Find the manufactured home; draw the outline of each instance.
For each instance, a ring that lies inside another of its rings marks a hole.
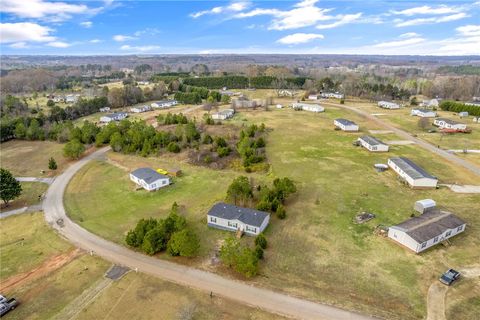
[[[110,107],[102,107],[104,108],[100,108],[99,111],[100,112],[109,112],[111,110]]]
[[[163,109],[172,107],[178,104],[179,103],[175,100],[162,100],[152,103],[151,106],[153,108],[158,108]]]
[[[429,107],[433,108],[434,107],[438,107],[439,105],[439,99],[433,99],[429,100],[423,100],[420,104],[421,107]]]
[[[139,168],[130,173],[130,179],[138,185],[148,191],[155,191],[163,187],[170,185],[171,182],[169,177],[165,175],[161,174],[154,170],[150,168]]]
[[[212,115],[212,119],[217,120],[225,120],[233,117],[235,112],[235,110],[233,109],[227,109],[217,112],[213,113]]]
[[[253,209],[241,207],[221,202],[214,205],[207,214],[207,222],[208,226],[224,230],[236,232],[241,231],[248,235],[252,235],[255,236],[264,231],[264,230],[268,225],[270,218],[269,213]]]
[[[371,136],[366,135],[358,138],[358,142],[359,142],[361,146],[372,152],[388,152],[389,150],[389,146],[383,142],[376,138]]]
[[[467,223],[450,212],[444,211],[435,208],[426,211],[419,216],[411,218],[397,225],[389,227],[388,233],[388,237],[413,251],[417,253],[421,252],[446,240],[464,231]]]
[[[108,114],[104,116],[103,115],[100,119],[100,122],[104,123],[108,123],[112,121],[120,121],[128,117],[128,114],[124,112],[119,112],[117,113]]]
[[[319,95],[323,98],[331,98],[340,99],[344,99],[344,94],[337,92],[323,92]]]
[[[302,110],[319,113],[320,112],[324,112],[325,108],[318,104],[314,104],[302,103],[297,102],[292,104],[292,108],[296,110]]]
[[[336,127],[341,129],[341,130],[350,132],[359,131],[359,127],[355,122],[345,119],[340,118],[334,120],[334,124]]]
[[[135,113],[141,113],[146,112],[152,110],[152,108],[150,106],[146,105],[142,106],[139,106],[130,108],[130,112]]]
[[[396,103],[387,101],[380,101],[376,104],[380,107],[386,109],[399,109],[400,107],[400,105]]]
[[[308,96],[308,100],[317,100],[319,99],[319,95],[315,94],[312,94]]]
[[[464,130],[467,128],[467,125],[450,119],[444,118],[438,118],[434,120],[433,124],[436,126],[437,126],[442,129]]]
[[[436,112],[432,110],[424,109],[412,109],[411,111],[411,115],[414,116],[416,116],[424,118],[432,118],[437,116]]]
[[[398,175],[408,183],[411,188],[437,188],[438,179],[427,172],[422,168],[409,159],[404,157],[395,157],[388,159],[388,163],[389,167],[393,169]]]

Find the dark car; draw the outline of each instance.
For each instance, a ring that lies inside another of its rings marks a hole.
[[[443,274],[442,275],[439,280],[443,283],[449,286],[459,278],[461,274],[457,271],[453,269],[450,269]]]

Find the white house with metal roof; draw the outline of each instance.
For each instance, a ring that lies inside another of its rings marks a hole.
[[[437,126],[442,129],[464,130],[467,128],[467,125],[450,119],[444,118],[438,118],[434,120],[433,124],[436,126]]]
[[[163,109],[172,107],[178,104],[179,103],[175,100],[162,100],[152,103],[151,106],[153,108],[158,108]]]
[[[389,150],[389,146],[383,142],[376,138],[371,136],[366,135],[358,138],[358,142],[359,142],[361,146],[372,152],[388,152]]]
[[[323,98],[327,98],[344,99],[344,94],[337,92],[323,92],[319,95]]]
[[[377,105],[382,108],[387,109],[399,109],[400,107],[400,105],[396,103],[387,101],[378,101]]]
[[[437,114],[435,111],[427,109],[412,109],[411,111],[411,115],[425,118],[432,118],[437,116]]]
[[[142,187],[148,191],[155,191],[163,187],[168,186],[171,182],[170,177],[159,173],[151,168],[140,168],[135,170],[130,173],[130,179],[138,185]]]
[[[325,108],[322,106],[318,104],[313,104],[296,102],[292,104],[292,108],[298,110],[303,110],[318,113],[320,112],[324,112]]]
[[[434,99],[436,98],[428,100],[423,100],[420,104],[421,107],[438,107],[439,105],[439,99]]]
[[[212,119],[217,120],[225,120],[233,117],[235,112],[235,110],[233,109],[227,109],[217,112],[213,113],[212,115]]]
[[[355,131],[359,131],[359,126],[354,122],[346,119],[340,118],[334,120],[334,125],[344,131],[355,132]]]
[[[239,230],[249,235],[255,236],[264,231],[267,226],[268,226],[270,218],[270,213],[248,208],[241,207],[221,202],[214,205],[207,214],[207,222],[208,226],[224,230],[235,232]]]
[[[130,108],[130,112],[135,113],[141,113],[146,112],[152,110],[151,106],[145,105],[143,106],[139,106]]]
[[[117,113],[108,114],[104,116],[103,115],[100,119],[100,122],[104,123],[108,123],[112,121],[120,121],[128,117],[128,114],[124,112],[119,112]]]
[[[387,164],[392,169],[413,188],[437,188],[438,179],[427,172],[422,168],[409,159],[404,157],[396,157],[392,158],[389,158]]]
[[[450,212],[444,211],[435,208],[427,211],[419,216],[411,218],[399,224],[389,227],[388,233],[388,237],[406,247],[417,253],[421,252],[446,240],[464,231],[467,223]]]

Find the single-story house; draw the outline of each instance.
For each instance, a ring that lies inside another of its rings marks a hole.
[[[355,122],[345,119],[339,118],[334,120],[334,125],[344,131],[359,131],[359,127]]]
[[[389,146],[383,142],[376,138],[371,136],[366,135],[358,138],[358,142],[365,148],[370,151],[375,152],[388,152],[389,150]]]
[[[435,111],[426,109],[412,109],[411,111],[411,115],[425,118],[429,118],[436,117],[437,115]]]
[[[225,90],[221,90],[218,92],[222,95],[233,96],[234,94],[234,92],[232,91]]]
[[[130,179],[138,185],[142,187],[148,191],[155,191],[170,184],[170,177],[166,175],[161,174],[154,170],[150,168],[140,168],[135,170],[130,173]]]
[[[279,90],[278,93],[279,96],[288,97],[293,97],[295,95],[293,91],[282,89],[283,90]]]
[[[99,111],[102,112],[109,112],[111,110],[110,107],[102,107],[104,108],[100,108]]]
[[[130,112],[135,113],[141,113],[146,112],[151,110],[151,107],[147,105],[143,105],[145,106],[139,106],[130,108]]]
[[[448,129],[461,130],[465,130],[467,127],[467,125],[450,119],[444,118],[438,118],[434,120],[433,124],[436,126],[437,126],[442,129]]]
[[[344,99],[344,94],[337,92],[323,92],[319,95],[323,98],[329,98]]]
[[[316,94],[312,94],[308,96],[308,100],[318,100],[319,96]]]
[[[380,101],[376,104],[380,107],[386,109],[399,109],[400,107],[400,105],[396,103],[387,101]]]
[[[53,99],[54,102],[57,103],[61,102],[65,102],[65,97],[63,96],[55,96]]]
[[[112,121],[120,121],[128,117],[128,114],[124,112],[119,112],[117,113],[108,114],[104,116],[103,115],[100,119],[100,122],[104,123],[108,123]]]
[[[299,103],[298,102],[292,104],[293,109],[309,111],[318,113],[319,112],[324,112],[325,108],[318,104]]]
[[[409,159],[404,157],[395,157],[393,158],[389,158],[387,162],[390,168],[391,168],[413,188],[437,188],[438,179],[427,172],[422,168]]]
[[[80,97],[80,95],[79,94],[73,95],[75,94],[70,94],[65,97],[65,102],[68,103],[76,103]]]
[[[216,228],[235,232],[239,230],[245,232],[246,234],[255,236],[264,231],[264,230],[268,225],[270,218],[269,213],[253,209],[241,207],[221,202],[214,205],[207,214],[207,222],[208,226]]]
[[[178,104],[179,103],[175,100],[162,100],[152,103],[151,106],[153,108],[169,108]]]
[[[467,223],[450,212],[444,211],[434,208],[427,211],[419,216],[411,218],[399,224],[389,227],[388,233],[388,237],[417,253],[421,252],[450,238],[464,231]]]
[[[439,105],[439,99],[432,99],[430,100],[423,100],[420,104],[421,107],[438,107]]]
[[[233,117],[235,112],[235,110],[233,109],[227,109],[217,112],[213,113],[212,115],[212,119],[217,120],[225,120]]]

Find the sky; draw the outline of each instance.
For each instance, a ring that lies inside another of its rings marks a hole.
[[[308,0],[286,1],[250,1],[246,0],[222,1],[119,1],[113,0],[93,1],[7,0],[0,0],[0,54],[57,55],[114,55],[137,54],[241,54],[262,53],[307,54],[363,54],[398,55],[480,55],[480,1],[422,1],[350,0],[324,1]]]

